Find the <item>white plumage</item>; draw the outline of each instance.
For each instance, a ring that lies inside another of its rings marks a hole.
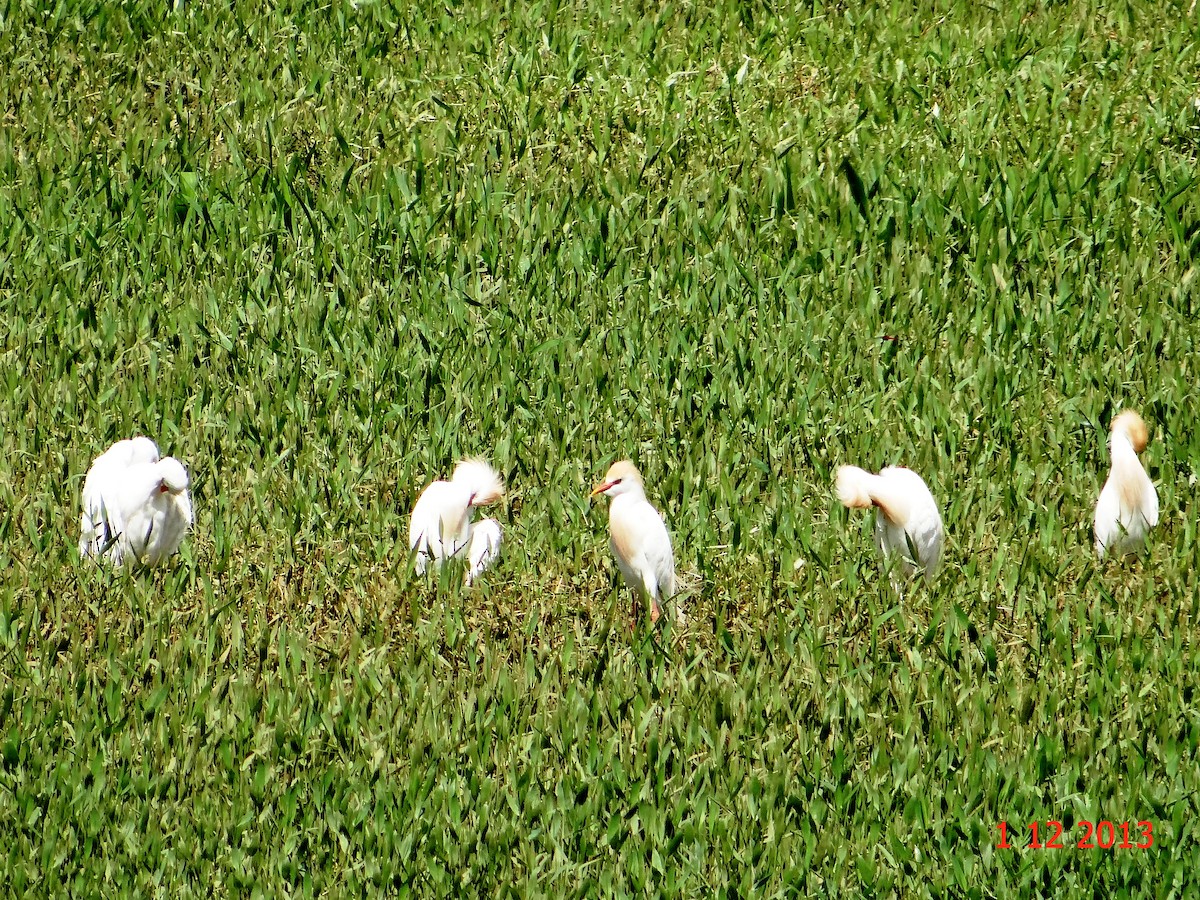
[[[609,523],[611,548],[624,580],[634,590],[635,598],[644,597],[649,600],[651,620],[656,623],[661,615],[663,601],[670,599],[675,590],[675,573],[673,552],[668,532],[660,513],[647,501],[640,473],[631,461],[625,460],[612,464],[603,481],[591,492],[592,498],[603,493],[611,498]],[[681,608],[676,605],[677,624],[685,624],[685,618]]]
[[[160,459],[157,446],[149,438],[138,437],[117,442],[94,461],[85,478],[79,549],[83,557],[105,557],[118,566],[130,560],[151,566],[159,565],[176,551],[193,522],[193,511],[188,491],[189,477],[182,464],[175,458]]]
[[[468,572],[465,581],[469,587],[492,564],[499,554],[502,538],[502,532],[499,522],[493,518],[485,518],[472,525],[470,540],[468,546]]]
[[[485,460],[467,459],[458,463],[451,479],[435,481],[422,492],[412,512],[409,537],[410,549],[415,552],[414,566],[419,574],[424,574],[431,559],[438,568],[445,560],[467,554],[469,565],[467,584],[471,583],[494,562],[499,552],[502,531],[496,519],[486,519],[473,525],[471,520],[474,508],[495,503],[503,497],[504,489],[500,476]]]
[[[1100,494],[1095,512],[1094,533],[1096,552],[1101,559],[1109,552],[1120,554],[1135,552],[1142,547],[1149,532],[1158,522],[1159,510],[1156,489],[1137,456],[1148,444],[1148,430],[1140,415],[1130,409],[1117,416],[1112,425],[1110,442],[1111,464],[1109,476]]]
[[[944,539],[944,528],[936,502],[923,479],[912,470],[902,467],[887,467],[876,476],[856,466],[840,466],[836,474],[836,493],[839,501],[848,508],[877,508],[875,540],[877,550],[883,559],[897,553],[906,576],[922,571],[929,582],[941,563]]]

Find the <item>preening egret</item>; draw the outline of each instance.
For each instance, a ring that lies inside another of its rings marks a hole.
[[[855,466],[839,466],[836,475],[836,493],[839,501],[848,508],[877,508],[875,541],[877,550],[882,557],[899,554],[904,573],[910,577],[921,570],[929,582],[941,562],[944,538],[944,528],[936,502],[923,479],[909,468],[889,466],[876,475]]]
[[[138,437],[118,442],[94,461],[85,478],[79,549],[82,556],[105,557],[118,566],[129,560],[152,566],[160,564],[176,551],[194,518],[188,489],[189,477],[182,464],[175,458],[160,459],[157,446],[148,438]]]
[[[661,615],[663,601],[670,599],[675,589],[674,559],[669,535],[661,515],[646,499],[642,478],[632,461],[624,460],[612,464],[601,483],[595,486],[590,496],[606,495],[611,498],[609,524],[611,549],[626,583],[633,589],[635,596],[635,616],[638,597],[644,596],[649,599],[651,620],[656,623]],[[676,605],[677,624],[685,624],[684,612]]]
[[[1155,487],[1139,460],[1138,455],[1148,444],[1148,429],[1138,412],[1126,409],[1113,420],[1110,439],[1111,469],[1096,506],[1094,526],[1095,548],[1099,557],[1103,558],[1108,551],[1118,554],[1134,552],[1141,548],[1150,529],[1157,524],[1159,516],[1158,500]]]
[[[466,552],[469,564],[467,583],[471,583],[494,562],[498,554],[501,540],[500,524],[494,519],[485,519],[473,524],[471,520],[474,508],[495,503],[503,497],[504,487],[499,474],[483,459],[471,458],[458,462],[450,481],[435,481],[425,488],[413,509],[410,525],[410,547],[415,553],[415,567],[418,574],[424,574],[430,558],[438,568],[445,559],[457,557]]]

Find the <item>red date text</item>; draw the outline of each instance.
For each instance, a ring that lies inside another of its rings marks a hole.
[[[1153,823],[1147,819],[1135,823],[1104,820],[1094,823],[1085,819],[1076,823],[1075,828],[1080,829],[1082,834],[1064,835],[1063,824],[1055,819],[1042,822],[1035,821],[1027,824],[1029,839],[1027,844],[1022,844],[1017,833],[1021,827],[1012,828],[1004,820],[997,824],[998,837],[997,848],[1002,849],[1096,849],[1109,850],[1148,849],[1154,845]]]

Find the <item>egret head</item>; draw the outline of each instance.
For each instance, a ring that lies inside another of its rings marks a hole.
[[[172,456],[157,462],[157,474],[160,480],[159,492],[165,493],[180,494],[189,487],[189,477],[183,465]]]
[[[458,463],[451,479],[453,483],[465,485],[470,492],[470,505],[475,507],[490,505],[499,501],[504,495],[504,485],[500,476],[487,461],[480,458],[467,458]]]
[[[1135,452],[1139,453],[1144,450],[1148,442],[1148,429],[1142,417],[1136,412],[1132,410],[1124,410],[1113,420],[1112,429],[1113,434],[1122,434],[1131,444]]]
[[[630,460],[622,460],[612,464],[601,483],[597,484],[590,494],[593,498],[601,494],[614,497],[627,493],[644,490],[641,476],[635,465]]]

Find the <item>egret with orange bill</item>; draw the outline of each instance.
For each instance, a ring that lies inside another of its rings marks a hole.
[[[652,622],[657,623],[662,613],[663,604],[675,593],[675,567],[670,537],[662,517],[646,498],[642,478],[636,466],[627,459],[612,464],[601,483],[591,491],[591,498],[604,494],[611,499],[609,525],[611,548],[622,576],[635,595],[635,617],[639,599],[644,597],[648,602]],[[681,609],[676,605],[676,624],[685,624],[685,618]]]

